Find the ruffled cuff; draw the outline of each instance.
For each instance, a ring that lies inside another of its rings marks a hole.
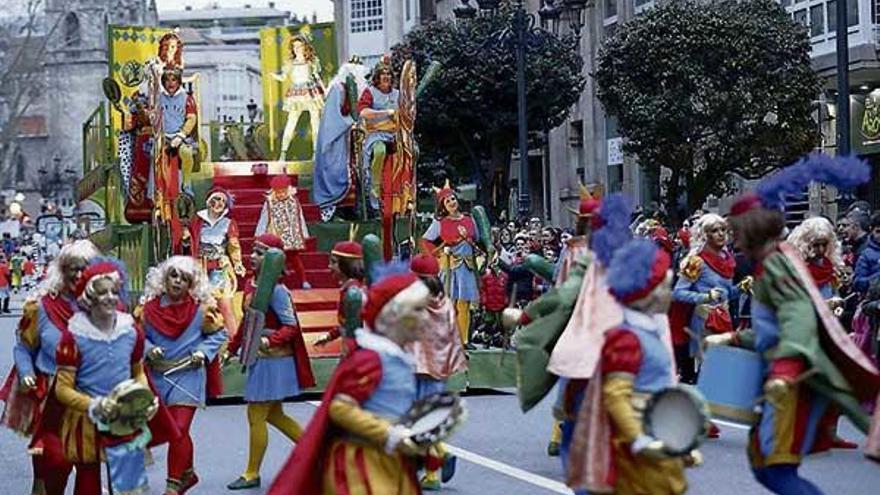
[[[387,429],[387,438],[384,445],[384,449],[386,453],[391,454],[395,451],[400,442],[411,436],[412,433],[410,429],[402,425],[393,425]]]

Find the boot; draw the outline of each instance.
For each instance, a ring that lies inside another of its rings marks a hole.
[[[7,297],[3,299],[3,304],[2,309],[3,313],[4,313],[8,314],[12,312],[9,309],[9,305],[10,299],[11,298]]]

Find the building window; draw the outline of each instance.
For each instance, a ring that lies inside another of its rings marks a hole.
[[[65,18],[64,23],[64,37],[66,46],[77,46],[80,42],[80,24],[77,16],[73,13],[69,13]]]
[[[810,6],[810,33],[811,37],[820,36],[825,33],[824,18],[824,10],[822,4]]]
[[[351,32],[354,33],[376,31],[381,31],[383,28],[383,7],[382,0],[352,0],[351,7]]]
[[[406,21],[411,21],[412,17],[412,0],[405,0],[405,9]]]
[[[802,9],[794,12],[793,17],[794,21],[806,27],[808,24],[807,11],[806,9]]]
[[[856,26],[859,22],[858,13],[858,4],[857,0],[849,0],[847,6],[847,13],[848,27]],[[827,2],[826,8],[828,23],[828,32],[831,33],[836,32],[836,1],[834,0]]]
[[[616,17],[617,15],[617,0],[604,0],[605,8],[605,18]]]

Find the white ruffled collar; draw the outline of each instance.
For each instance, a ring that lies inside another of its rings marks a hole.
[[[211,219],[207,209],[200,210],[196,213],[200,218],[206,222],[212,227],[217,223],[226,217],[229,211],[227,207],[215,221]]]
[[[386,337],[366,330],[362,328],[355,330],[356,341],[359,345],[364,348],[393,356],[398,357],[411,364],[415,364],[414,358],[401,347]]]
[[[85,312],[77,311],[71,318],[68,325],[70,332],[76,335],[95,340],[110,342],[115,340],[122,336],[134,331],[134,319],[130,314],[118,311],[116,313],[116,323],[114,329],[109,333],[105,333],[93,325]]]
[[[623,311],[624,320],[628,323],[641,329],[653,332],[657,332],[660,326],[655,317],[646,313],[626,307],[624,306]]]

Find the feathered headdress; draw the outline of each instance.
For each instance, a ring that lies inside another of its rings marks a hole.
[[[442,203],[442,201],[451,196],[455,194],[455,192],[450,183],[449,179],[446,179],[443,188],[432,187],[435,194],[435,198],[438,204]]]
[[[655,244],[647,239],[635,239],[618,249],[609,266],[606,279],[608,283],[609,290],[615,298],[623,304],[627,304],[646,297],[659,285],[664,281],[671,264],[670,256]]]
[[[821,152],[813,152],[795,163],[762,180],[755,188],[754,192],[743,195],[734,204],[731,209],[731,215],[736,216],[759,207],[770,209],[780,209],[784,203],[785,195],[799,193],[811,182],[815,181],[842,189],[849,189],[868,181],[870,177],[870,167],[866,161],[852,156],[843,156],[831,157]]]
[[[632,208],[629,199],[621,193],[615,193],[604,198],[593,226],[594,232],[591,243],[591,247],[602,264],[608,267],[616,249],[623,245],[633,237],[629,227]]]

